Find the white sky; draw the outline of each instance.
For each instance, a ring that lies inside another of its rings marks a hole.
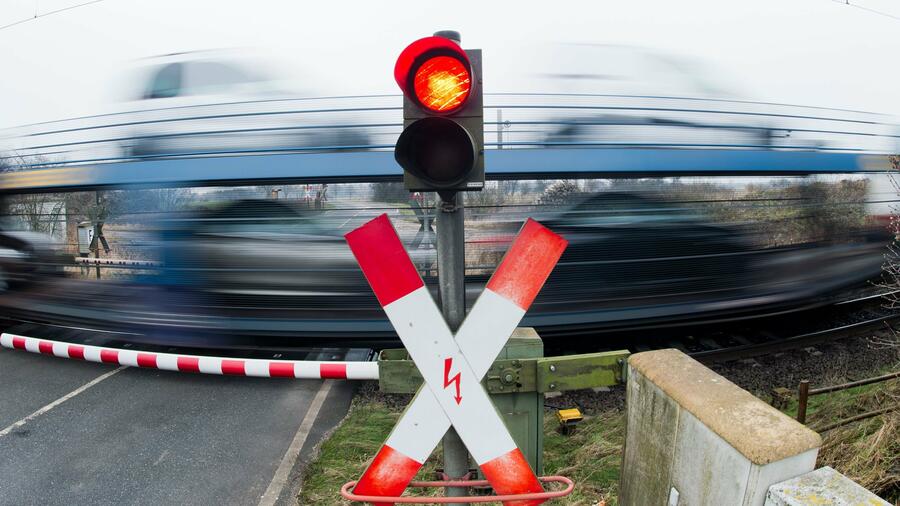
[[[448,27],[462,32],[464,46],[484,49],[486,91],[519,91],[511,67],[530,64],[522,47],[547,42],[584,42],[635,45],[698,58],[724,70],[751,99],[864,110],[900,115],[900,67],[893,61],[900,52],[900,21],[830,0],[758,0],[741,2],[714,0],[649,1],[458,1],[443,3],[421,1],[296,1],[107,0],[0,29],[0,127],[108,111],[121,94],[119,83],[125,67],[139,58],[180,51],[240,47],[260,48],[317,95],[396,93],[392,77],[393,62],[401,49],[414,39]],[[0,26],[86,0],[0,0]],[[900,16],[900,4],[895,0],[850,0],[856,4]]]

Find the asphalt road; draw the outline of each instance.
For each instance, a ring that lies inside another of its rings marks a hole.
[[[324,433],[335,425],[345,414],[354,390],[349,382],[229,377],[114,367],[0,349],[0,505],[145,504],[233,504],[240,505],[295,504],[297,477]]]

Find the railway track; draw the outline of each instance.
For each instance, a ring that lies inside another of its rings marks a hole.
[[[562,347],[552,337],[545,340],[548,355],[563,355],[578,352],[626,348],[636,352],[670,347],[678,348],[704,364],[747,359],[794,349],[812,347],[829,342],[873,332],[900,319],[900,312],[883,308],[883,297],[900,291],[874,293],[870,290],[862,290],[831,304],[801,311],[749,320],[742,319],[731,323],[704,323],[697,327],[674,326],[668,330],[663,327],[654,327],[653,334],[625,332],[599,346]],[[269,343],[264,338],[254,342],[236,342],[224,347],[210,348],[205,346],[153,345],[130,341],[128,334],[81,327],[71,327],[8,319],[0,322],[0,329],[15,334],[99,346],[106,346],[140,351],[287,360],[367,360],[375,357],[371,350],[341,346],[327,347],[303,347]],[[811,331],[811,324],[805,322],[820,322]]]
[[[776,325],[766,325],[767,320],[760,321],[750,330],[743,330],[730,335],[722,336],[726,342],[711,336],[687,336],[680,341],[670,342],[673,346],[681,349],[700,362],[713,363],[747,359],[797,349],[810,347],[842,339],[861,336],[881,329],[900,319],[900,311],[883,307],[884,297],[900,293],[900,289],[886,292],[858,294],[852,298],[836,302],[829,306],[809,311],[808,316],[824,316],[823,324],[814,330],[797,331],[797,324],[789,326],[789,332],[774,333],[770,328],[779,328],[779,320],[770,321]],[[789,317],[793,319],[813,320],[813,318],[803,318],[804,312]]]
[[[900,319],[900,313],[891,313],[862,321],[827,329],[795,335],[790,337],[721,348],[690,352],[689,355],[703,363],[710,363],[744,359],[795,349],[808,347],[872,332],[885,325]]]

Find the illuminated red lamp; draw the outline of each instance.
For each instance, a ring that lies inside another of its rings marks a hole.
[[[450,114],[460,109],[467,101],[472,90],[473,77],[469,60],[465,52],[453,41],[444,37],[433,36],[420,39],[409,45],[398,58],[394,72],[396,81],[405,95],[421,107],[435,113]]]

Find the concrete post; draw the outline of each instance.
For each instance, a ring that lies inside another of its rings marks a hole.
[[[669,349],[635,354],[630,357],[627,386],[627,429],[620,488],[620,504],[627,506],[682,505],[700,506],[705,505],[763,506],[768,489],[771,485],[813,470],[821,440],[820,436],[676,349]]]
[[[879,497],[830,467],[824,467],[814,471],[771,486],[764,506],[848,506],[852,505],[875,506],[892,506],[887,501]]]

